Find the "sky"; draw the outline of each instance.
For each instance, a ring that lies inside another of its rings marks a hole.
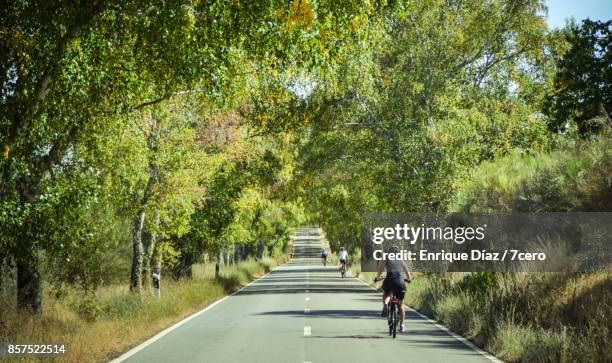
[[[599,20],[603,21],[612,20],[612,0],[545,0],[548,10],[548,15],[547,22],[551,27],[558,28],[562,28],[565,24],[567,19],[572,17],[578,22],[588,17],[592,20]]]

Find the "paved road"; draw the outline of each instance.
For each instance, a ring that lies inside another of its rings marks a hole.
[[[127,358],[125,362],[299,362],[380,362],[384,361],[437,362],[489,362],[489,360],[413,312],[407,315],[407,332],[394,339],[389,337],[385,320],[379,317],[380,295],[355,278],[342,279],[335,266],[322,267],[319,258],[321,242],[316,228],[302,228],[297,233],[293,260],[289,263],[276,269],[239,292],[185,323]]]

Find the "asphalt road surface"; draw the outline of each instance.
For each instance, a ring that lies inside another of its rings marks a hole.
[[[119,357],[117,361],[134,362],[284,362],[332,362],[336,363],[351,362],[490,362],[489,358],[460,341],[413,311],[407,314],[406,331],[393,339],[389,336],[386,320],[380,317],[381,295],[356,278],[341,278],[337,265],[323,267],[320,260],[321,242],[317,228],[303,228],[297,231],[294,249],[294,257],[289,263],[278,268],[238,292],[167,332],[161,337],[150,340]]]

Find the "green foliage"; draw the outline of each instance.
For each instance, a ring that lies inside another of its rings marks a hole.
[[[581,135],[585,136],[589,134],[598,132],[606,123],[609,127],[612,110],[612,21],[603,22],[586,19],[580,25],[572,23],[566,31],[566,38],[569,48],[559,61],[557,73],[554,78],[554,85],[553,92],[548,96],[544,105],[544,111],[550,118],[549,127],[555,131],[565,131],[570,125],[575,124]]]
[[[460,288],[468,291],[474,293],[487,292],[496,287],[497,283],[498,275],[494,273],[488,272],[477,272],[475,273],[470,273],[469,275],[465,276],[463,280],[460,284]]]
[[[568,352],[573,349],[576,350],[575,344],[575,340],[569,337],[564,333],[556,333],[541,329],[526,328],[514,326],[510,324],[502,324],[499,327],[495,336],[490,345],[491,349],[496,352],[499,357],[509,362],[567,362],[574,361],[576,355],[573,356]]]
[[[461,294],[448,295],[436,302],[434,309],[434,315],[452,330],[458,333],[469,337],[473,337],[481,332],[485,323],[485,317],[482,316],[481,312],[473,307],[479,304],[478,300],[467,293],[459,293]]]
[[[66,3],[54,1],[14,2],[0,9],[0,152],[0,271],[20,262],[36,267],[39,258],[52,290],[62,295],[68,286],[78,286],[83,298],[70,306],[82,320],[157,318],[180,315],[186,305],[192,307],[231,291],[271,266],[265,255],[281,255],[294,227],[305,221],[322,226],[333,250],[343,246],[357,254],[363,215],[370,211],[607,211],[612,206],[609,120],[610,104],[609,23],[587,21],[560,32],[549,31],[542,17],[545,8],[540,0],[400,1],[198,1],[180,2],[128,0]],[[568,289],[568,278],[512,276],[480,272],[463,279],[434,274],[411,284],[407,299],[456,330],[490,346],[509,360],[570,360],[580,356],[566,342],[576,342],[582,355],[597,360],[606,356],[601,338],[610,305],[602,304],[594,314],[576,307],[561,291]],[[147,296],[97,297],[106,282],[125,280],[131,241],[137,232],[131,220],[145,215],[144,233],[157,243],[166,267],[190,267],[199,260],[244,247],[259,260],[223,268],[218,282],[195,286],[181,280],[157,304]],[[578,299],[588,305],[609,291],[606,281],[588,285],[583,277],[575,277],[587,286]],[[590,139],[578,141],[574,130]],[[588,341],[573,340],[582,333]]]
[[[539,153],[529,156],[516,153],[482,165],[473,171],[470,178],[464,181],[460,187],[451,208],[457,211],[529,211],[533,212],[544,211],[608,211],[612,201],[610,191],[612,168],[610,151],[611,140],[607,132],[590,142],[567,147],[551,153]]]
[[[349,42],[338,52],[338,60],[322,74],[312,72],[309,76],[315,87],[308,97],[295,111],[301,124],[300,170],[293,190],[304,200],[313,220],[322,225],[333,246],[347,245],[352,249],[358,246],[361,218],[368,211],[442,211],[447,209],[456,189],[474,167],[485,161],[516,152],[526,154],[553,149],[556,141],[548,132],[545,119],[537,113],[540,93],[534,85],[551,65],[542,59],[551,42],[541,16],[542,5],[539,1],[513,2],[462,2],[449,6],[445,1],[422,2],[397,2],[384,12],[381,22],[373,22],[362,34],[358,41]]]
[[[147,234],[166,239],[162,244],[167,254],[176,254],[177,244],[172,244],[191,231],[191,217],[202,205],[206,188],[219,162],[200,137],[209,119],[202,116],[209,111],[228,114],[235,113],[240,106],[248,107],[246,98],[255,100],[258,88],[287,70],[323,67],[330,62],[342,39],[355,35],[348,25],[356,16],[366,20],[376,15],[378,5],[349,0],[322,2],[298,1],[288,5],[284,1],[256,2],[199,1],[181,2],[127,0],[123,1],[86,1],[70,4],[54,1],[14,2],[0,8],[0,71],[2,78],[0,105],[0,242],[0,263],[3,268],[14,263],[37,270],[39,254],[61,270],[60,260],[70,265],[81,253],[91,257],[84,265],[94,270],[74,272],[89,285],[98,285],[91,279],[100,272],[93,267],[98,263],[97,241],[112,235],[111,240],[100,245],[101,250],[113,250],[116,242],[129,240],[124,231],[113,232],[123,222],[144,214]],[[251,172],[252,184],[268,189],[282,179],[271,178],[284,160],[275,153],[268,153],[262,158],[245,157],[239,164],[247,165],[256,159],[258,173]],[[108,224],[93,213],[97,202],[107,214]],[[38,294],[41,290],[35,283],[31,288]],[[224,218],[219,226],[230,224]]]
[[[71,302],[71,307],[83,320],[91,322],[96,320],[100,316],[103,311],[103,308],[97,299],[93,295],[89,295],[79,300],[75,300]]]

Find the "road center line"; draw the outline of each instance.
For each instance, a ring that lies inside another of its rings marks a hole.
[[[309,326],[305,326],[304,329],[304,336],[310,336],[311,334],[311,327]]]
[[[305,315],[306,314],[310,313],[310,309],[309,308],[305,308],[304,311]]]
[[[307,298],[306,296],[305,301],[309,301],[310,300],[308,296]]]

